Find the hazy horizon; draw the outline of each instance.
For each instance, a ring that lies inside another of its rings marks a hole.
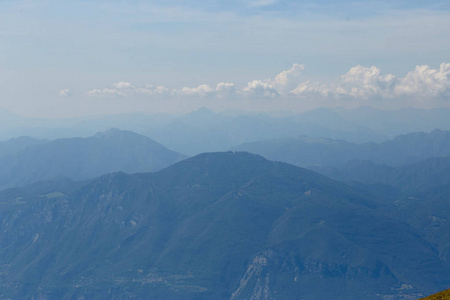
[[[304,111],[319,107],[349,107],[370,106],[384,109],[449,107],[450,78],[450,5],[444,1],[397,1],[393,3],[386,1],[304,1],[261,0],[257,1],[178,1],[143,2],[98,1],[86,2],[64,1],[5,1],[0,3],[0,36],[3,45],[0,49],[0,106],[18,114],[35,117],[67,117],[138,112],[153,113],[184,113],[204,107],[217,111],[230,110],[257,111]]]

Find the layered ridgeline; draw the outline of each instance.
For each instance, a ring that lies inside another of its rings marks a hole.
[[[254,114],[242,112],[231,115],[220,113],[216,113],[206,108],[202,108],[181,116],[158,114],[126,114],[102,116],[91,118],[50,120],[38,119],[26,119],[10,114],[4,115],[0,108],[0,140],[23,135],[51,139],[73,137],[85,137],[107,129],[115,127],[130,130],[151,137],[171,149],[187,155],[193,155],[204,152],[223,151],[240,144],[253,141],[298,135],[321,136],[358,142],[377,141],[387,140],[387,135],[375,132],[369,128],[347,120],[334,111],[327,109],[320,109],[295,115],[274,117],[266,114]]]
[[[429,133],[417,132],[398,136],[391,140],[380,143],[368,143],[358,144],[346,142],[347,141],[312,137],[298,137],[273,140],[269,140],[243,144],[231,149],[237,151],[245,151],[258,154],[272,160],[285,162],[304,167],[317,166],[315,167],[328,166],[342,166],[353,160],[365,160],[384,165],[397,166],[408,164],[415,163],[428,158],[443,157],[450,157],[450,131],[445,131],[437,129]]]
[[[373,143],[355,144],[344,141],[321,138],[302,137],[265,141],[245,144],[232,149],[247,151],[259,154],[269,159],[286,162],[296,165],[306,167],[330,177],[343,181],[352,182],[360,182],[366,184],[387,184],[404,191],[417,191],[444,184],[450,183],[450,131],[435,130],[430,133],[412,133],[399,136],[391,140],[381,143]]]
[[[66,183],[41,185],[28,188],[9,190],[0,193],[0,216],[2,220],[0,231],[0,298],[16,298],[61,299],[65,298],[114,299],[134,298],[139,299],[413,299],[445,289],[450,283],[450,268],[439,247],[418,234],[416,227],[381,213],[380,204],[346,186],[311,171],[290,165],[268,161],[254,154],[229,152],[204,154],[185,160],[156,173],[127,175],[123,173],[107,175],[76,187]]]
[[[76,138],[60,139],[45,143],[37,141],[27,146],[17,150],[8,155],[0,156],[0,189],[28,184],[39,181],[63,178],[69,178],[75,180],[83,180],[114,172],[120,171],[128,173],[157,171],[185,158],[184,156],[168,149],[147,137],[130,132],[116,129],[112,129],[87,138]]]
[[[352,161],[340,167],[312,167],[311,169],[319,172],[329,177],[348,182],[360,182],[368,185],[381,184],[386,184],[405,192],[414,192],[423,191],[431,188],[450,183],[450,157],[441,157],[439,158],[429,158],[419,162],[395,167],[377,164],[370,161]]]
[[[235,117],[215,113],[205,108],[203,108],[179,118],[168,124],[159,128],[151,128],[145,131],[146,135],[153,137],[170,148],[185,154],[192,155],[204,152],[223,151],[240,144],[247,142],[291,136],[305,135],[310,136],[322,136],[358,142],[376,141],[385,140],[386,136],[377,133],[369,128],[347,121],[338,115],[326,109],[322,109],[288,117],[271,117],[267,115],[239,115]]]
[[[36,139],[29,137],[24,136],[22,137],[15,138],[0,142],[0,157],[2,157],[15,154],[27,148],[32,147],[38,145],[44,144],[49,142],[48,140]]]
[[[382,142],[391,137],[406,133],[423,131],[428,132],[436,128],[450,130],[450,108],[443,108],[426,110],[420,109],[380,110],[368,107],[362,107],[354,109],[332,108],[320,108],[300,113],[291,112],[288,116],[284,115],[272,116],[265,114],[252,114],[247,112],[219,113],[203,108],[185,115],[180,116],[159,114],[147,114],[139,113],[52,120],[22,118],[0,108],[0,140],[24,135],[53,140],[59,138],[91,136],[97,132],[116,127],[133,131],[153,138],[167,147],[178,152],[189,155],[213,151],[222,151],[243,143],[271,139],[277,139],[293,136],[309,136],[339,139],[357,143],[370,142]]]

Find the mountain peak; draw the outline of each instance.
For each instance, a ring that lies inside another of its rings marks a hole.
[[[123,135],[138,135],[133,132],[116,128],[110,128],[110,129],[100,132],[99,132],[96,134],[95,135],[96,138],[109,138],[114,136]]]
[[[273,163],[259,155],[247,152],[241,151],[230,151],[226,152],[215,152],[203,153],[195,156],[177,164],[190,163],[194,163],[197,165],[210,165],[208,166],[216,165],[240,168],[245,166],[247,168],[253,164],[261,164]]]
[[[215,112],[214,112],[206,107],[202,107],[198,109],[193,111],[187,115],[203,115],[201,116],[210,115],[215,115]]]
[[[437,128],[435,129],[434,130],[430,132],[430,134],[435,135],[449,135],[450,133],[450,131],[444,130],[442,130]]]
[[[87,138],[73,138],[61,139],[24,149],[15,155],[13,159],[7,157],[0,160],[1,169],[10,171],[0,175],[0,188],[18,186],[43,180],[52,180],[67,177],[76,180],[83,180],[93,178],[105,174],[120,171],[128,173],[147,172],[157,171],[185,158],[184,156],[169,149],[147,137],[133,132],[113,128]]]

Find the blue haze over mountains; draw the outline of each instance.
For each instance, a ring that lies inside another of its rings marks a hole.
[[[7,112],[1,112],[0,174],[0,298],[11,299],[400,299],[415,299],[450,287],[450,223],[448,216],[450,205],[450,115],[449,109],[382,111],[367,107],[352,110],[340,109],[318,109],[297,115],[271,116],[261,114],[215,113],[205,108],[182,116],[156,115],[120,115],[67,120],[24,119]]]
[[[411,108],[394,111],[380,110],[367,107],[353,109],[337,109],[322,108],[298,114],[289,114],[273,116],[265,114],[254,114],[242,112],[214,113],[206,108],[202,108],[186,115],[179,116],[159,114],[152,115],[138,114],[131,114],[90,117],[70,119],[33,119],[20,117],[4,110],[0,112],[0,140],[4,141],[21,136],[28,136],[39,139],[49,139],[92,136],[98,132],[114,128],[129,130],[149,137],[172,150],[190,156],[204,152],[223,151],[247,142],[301,136],[320,137],[344,140],[355,143],[374,142],[382,142],[401,134],[413,132],[430,132],[435,129],[450,130],[450,109],[444,108],[425,110]]]
[[[132,132],[115,129],[111,129],[87,138],[75,138],[59,139],[52,141],[46,141],[22,138],[0,143],[0,164],[2,171],[0,175],[0,188],[20,186],[44,180],[54,180],[65,178],[76,180],[85,180],[109,173],[120,171],[130,173],[157,171],[187,157],[170,150],[150,139]],[[9,153],[13,145],[23,140],[22,144],[16,147],[16,153]]]

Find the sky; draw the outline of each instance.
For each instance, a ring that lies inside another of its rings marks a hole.
[[[182,113],[205,107],[215,110],[278,111],[302,111],[320,107],[347,107],[370,106],[388,109],[411,107],[429,108],[450,106],[450,1],[406,1],[256,0],[228,0],[190,1],[186,0],[146,1],[135,0],[83,1],[48,0],[28,1],[0,0],[0,107],[25,116],[60,118],[88,115],[138,112],[159,113]]]

